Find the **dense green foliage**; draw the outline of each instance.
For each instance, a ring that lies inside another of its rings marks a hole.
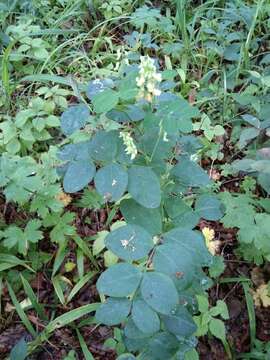
[[[270,153],[269,149],[270,73],[269,31],[270,5],[265,1],[187,1],[181,0],[157,2],[121,0],[103,1],[69,0],[0,1],[1,92],[0,139],[0,296],[8,297],[21,321],[31,336],[30,340],[23,338],[11,349],[10,358],[16,360],[38,355],[41,348],[57,330],[68,325],[73,331],[82,349],[77,353],[71,346],[63,359],[94,358],[82,333],[85,325],[106,325],[113,328],[113,336],[106,340],[104,346],[115,350],[118,359],[163,360],[195,360],[199,358],[196,348],[199,338],[207,334],[220,340],[229,359],[234,359],[236,351],[227,339],[224,322],[230,318],[225,301],[218,299],[215,305],[208,297],[208,290],[219,282],[225,267],[220,249],[221,244],[214,231],[216,224],[234,232],[237,243],[235,251],[238,258],[263,267],[270,259]],[[269,345],[256,340],[254,306],[248,283],[244,289],[249,311],[251,345],[249,354],[261,360],[269,351]],[[32,284],[40,273],[44,273],[52,289],[50,304],[40,300]],[[89,283],[94,283],[98,292],[94,300],[78,305],[76,298]],[[37,316],[42,325],[34,327],[28,310]],[[225,185],[231,182],[236,184],[231,191]]]

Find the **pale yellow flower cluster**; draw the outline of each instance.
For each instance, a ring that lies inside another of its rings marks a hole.
[[[143,98],[151,102],[153,97],[154,96],[158,96],[162,93],[161,92],[158,88],[158,84],[161,82],[162,78],[160,73],[157,73],[157,70],[153,59],[151,59],[148,55],[146,56],[141,56],[140,59],[139,71],[139,75],[136,79],[136,80],[137,85],[140,89],[138,96],[138,98]]]
[[[214,230],[207,227],[203,227],[205,228],[201,229],[205,239],[205,243],[207,247],[209,252],[214,256],[218,252],[220,244],[220,241],[216,240],[215,239],[215,232]]]
[[[137,148],[134,142],[132,137],[131,136],[128,132],[124,132],[122,131],[119,136],[123,139],[123,142],[125,146],[125,151],[129,156],[130,154],[132,161],[137,155]]]

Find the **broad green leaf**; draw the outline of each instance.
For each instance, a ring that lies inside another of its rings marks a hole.
[[[27,355],[27,344],[23,338],[18,342],[17,342],[15,346],[12,349],[10,355],[10,360],[22,360],[26,359]]]
[[[196,201],[195,206],[195,210],[198,215],[202,218],[213,221],[219,220],[224,214],[222,210],[222,204],[219,199],[212,195],[201,195]]]
[[[117,104],[118,103],[119,97],[118,93],[113,90],[109,89],[107,89],[103,91],[96,94],[92,96],[92,101],[94,108],[94,110],[97,114],[107,112],[114,108]]]
[[[192,281],[196,271],[197,264],[194,260],[191,252],[182,247],[175,243],[166,243],[157,247],[153,259],[153,263],[155,271],[161,272],[165,274],[170,276],[173,280],[178,290],[186,288]]]
[[[90,147],[91,143],[88,141],[78,143],[74,144],[68,144],[60,148],[60,149],[57,154],[57,156],[60,160],[65,161],[89,160],[90,158]]]
[[[160,329],[160,322],[159,318],[157,314],[145,301],[140,299],[137,299],[133,301],[132,312],[132,318],[135,324],[138,328],[141,331],[150,335],[156,332]]]
[[[176,243],[179,249],[183,248],[192,255],[194,262],[198,265],[204,265],[208,264],[211,259],[211,257],[206,247],[204,239],[200,233],[188,229],[180,228],[176,228],[164,234],[163,237],[165,243]]]
[[[94,80],[89,82],[87,86],[86,94],[89,99],[92,100],[94,97],[96,95],[108,89],[109,89],[113,88],[114,84],[112,80],[110,79],[96,79]]]
[[[78,104],[80,105],[75,105],[70,107],[62,113],[61,118],[61,128],[64,134],[68,136],[85,126],[86,123],[90,115],[90,114],[89,110],[87,106],[83,104]]]
[[[270,177],[268,173],[260,173],[258,176],[258,182],[267,193],[270,194]]]
[[[133,293],[138,287],[141,280],[142,275],[138,268],[130,264],[124,263],[120,263],[109,267],[106,271],[102,273],[97,282],[97,288],[99,293],[110,296],[115,297],[124,297],[129,295]]]
[[[117,155],[118,147],[120,140],[118,133],[115,131],[111,131],[107,132],[103,131],[98,131],[91,141],[90,146],[90,153],[93,159],[97,161],[113,161]]]
[[[189,187],[199,187],[206,186],[210,184],[210,180],[208,175],[199,165],[192,161],[187,159],[188,158],[181,158],[178,164],[174,167],[172,171],[172,175],[176,177],[180,184]]]
[[[147,340],[148,342],[149,338],[132,338],[132,339],[125,336],[123,340],[124,340],[124,343],[128,351],[136,352],[138,351],[142,351],[143,348],[144,350],[147,344]]]
[[[173,135],[179,133],[179,131],[186,133],[192,132],[192,118],[200,114],[197,108],[190,105],[185,99],[175,98],[178,100],[172,101],[165,101],[159,104],[157,115],[163,119],[163,127],[166,132]]]
[[[157,334],[152,338],[151,339],[149,343],[150,353],[153,357],[153,359],[158,360],[164,360],[171,359],[178,349],[179,345],[179,341],[176,337],[169,333],[166,332],[162,332]]]
[[[145,339],[149,337],[149,334],[143,332],[137,327],[132,319],[133,318],[129,318],[124,330],[124,334],[127,338],[132,339]]]
[[[101,305],[96,312],[95,319],[96,317],[97,322],[110,326],[116,325],[119,324],[124,321],[127,317],[130,311],[131,307],[131,301],[127,299],[117,298],[108,298],[105,303],[101,304]]]
[[[129,170],[128,190],[132,197],[141,205],[147,208],[155,208],[159,207],[161,199],[161,193],[159,180],[157,176],[149,167],[139,166],[132,166]]]
[[[209,329],[212,335],[223,341],[226,340],[226,332],[224,322],[219,319],[212,318],[209,324]]]
[[[99,169],[95,177],[95,185],[97,190],[99,194],[101,194],[106,201],[115,201],[119,200],[126,190],[128,182],[128,175],[126,171],[125,171],[123,167],[117,164],[111,164]]]
[[[113,109],[105,115],[110,119],[121,123],[134,122],[139,121],[143,119],[145,115],[144,111],[142,109],[135,105],[129,105],[121,111]]]
[[[260,130],[256,128],[252,127],[253,128],[249,127],[242,130],[240,136],[238,144],[239,148],[242,149],[246,146],[247,146],[249,142],[255,138],[260,134]]]
[[[118,256],[118,257],[127,261],[138,260],[143,258],[148,255],[149,251],[153,248],[154,244],[150,234],[141,227],[137,225],[125,225],[113,231],[106,237],[105,242],[106,247]]]
[[[142,206],[132,199],[131,199],[121,201],[120,208],[121,212],[125,219],[127,223],[136,224],[142,227],[150,233],[153,236],[162,232],[162,223],[160,210],[159,208],[153,209],[146,208]]]
[[[89,160],[79,160],[81,161],[71,162],[69,165],[64,177],[63,183],[64,191],[70,193],[74,193],[83,189],[92,179],[95,173],[95,165]]]
[[[199,215],[194,212],[192,208],[185,203],[184,200],[178,197],[174,196],[169,196],[165,201],[165,208],[168,214],[173,221],[174,224],[185,228],[192,229],[196,226],[199,221]]]
[[[167,330],[175,335],[183,337],[188,337],[195,333],[195,332],[197,328],[196,324],[194,322],[192,317],[185,307],[181,306],[180,306],[175,313],[166,316],[162,316],[163,321]]]
[[[144,275],[141,285],[141,293],[143,298],[146,302],[149,305],[156,311],[162,314],[170,314],[171,312],[177,305],[179,300],[177,291],[175,286],[173,282],[170,277],[162,273],[154,272],[149,272]]]

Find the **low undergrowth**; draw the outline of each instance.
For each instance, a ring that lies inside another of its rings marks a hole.
[[[269,315],[270,205],[269,114],[270,60],[268,35],[270,6],[266,1],[185,1],[159,2],[114,0],[110,1],[0,1],[2,27],[0,33],[1,58],[0,131],[0,301],[0,359],[100,359],[139,360],[254,359],[266,359],[270,356]]]

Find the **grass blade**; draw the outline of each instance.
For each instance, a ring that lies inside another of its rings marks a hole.
[[[54,276],[56,277],[52,278],[52,283],[54,287],[55,292],[58,298],[62,305],[65,305],[65,298],[60,282],[60,277],[58,276]]]
[[[86,243],[78,236],[74,236],[73,239],[76,243],[78,246],[83,252],[90,260],[97,270],[99,269],[99,268],[98,264],[96,260]]]
[[[59,247],[56,254],[54,263],[53,268],[52,276],[53,278],[60,267],[64,260],[67,253],[66,247],[66,243],[63,244]]]
[[[43,305],[39,303],[37,298],[28,281],[24,278],[22,274],[20,274],[23,286],[26,294],[30,300],[34,308],[39,316],[42,320],[48,320],[48,318],[46,315]]]
[[[22,266],[26,268],[32,272],[35,272],[31,267],[27,265],[25,261],[21,260],[15,256],[13,255],[6,254],[0,253],[0,271],[2,271],[12,267],[18,266]],[[11,265],[5,269],[6,265],[7,267],[9,263]]]
[[[96,273],[97,272],[89,272],[89,273],[82,277],[78,282],[73,288],[67,298],[66,303],[70,302],[72,299],[80,290]]]
[[[35,340],[28,344],[28,356],[44,342],[48,341],[48,340],[55,330],[68,325],[72,323],[82,317],[92,312],[96,311],[100,304],[101,303],[92,303],[94,304],[89,304],[70,311],[56,318],[48,324],[42,332],[37,336]]]
[[[95,360],[93,356],[89,350],[82,335],[80,333],[78,329],[76,329],[77,334],[80,344],[81,348],[85,358],[85,360]]]
[[[253,348],[255,344],[256,336],[256,318],[254,304],[252,296],[250,292],[250,288],[248,284],[246,283],[242,283],[246,300],[246,302],[248,313],[250,330],[250,334],[251,348]]]
[[[27,317],[18,300],[17,299],[15,294],[12,288],[8,282],[7,284],[8,290],[12,301],[14,306],[15,306],[17,312],[24,325],[29,332],[33,337],[36,337],[37,334],[28,318]]]
[[[82,306],[76,309],[70,311],[58,317],[52,321],[46,326],[45,330],[47,333],[51,333],[57,329],[58,329],[71,323],[87,314],[96,310],[100,304],[98,303],[92,303],[94,304],[90,304]]]

